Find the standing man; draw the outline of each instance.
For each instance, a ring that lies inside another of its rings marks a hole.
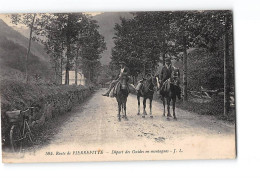
[[[126,77],[127,81],[129,80],[128,74],[129,72],[129,68],[127,67],[125,62],[122,61],[119,63],[120,67],[120,71],[116,78],[116,79],[113,80],[110,85],[108,91],[104,94],[101,95],[105,96],[109,96],[110,91],[114,88],[112,87],[115,87],[116,84],[121,78]]]
[[[181,95],[180,80],[180,73],[179,69],[173,66],[172,67],[171,60],[172,59],[168,58],[166,60],[165,66],[162,68],[161,73],[161,86],[160,91],[161,93],[165,85],[165,81],[169,79],[169,77],[170,79],[173,72],[174,74],[174,82],[176,87],[177,85],[177,96],[179,100],[181,99]]]

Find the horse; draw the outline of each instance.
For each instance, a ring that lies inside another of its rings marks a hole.
[[[174,119],[178,120],[177,119],[175,109],[175,105],[177,96],[178,86],[176,84],[177,77],[174,71],[173,71],[170,78],[163,83],[165,84],[161,84],[163,89],[162,88],[160,92],[161,96],[161,100],[163,101],[163,105],[164,109],[163,116],[165,116],[165,98],[167,102],[167,120],[169,120],[171,116],[170,109],[170,103],[172,100],[173,115]]]
[[[127,99],[129,92],[129,91],[127,83],[127,79],[125,78],[121,78],[123,79],[119,80],[118,84],[116,86],[116,98],[118,105],[118,119],[120,123],[121,119],[121,110],[122,108],[122,112],[123,116],[122,117],[126,120],[128,119],[126,113],[126,105]]]
[[[143,114],[142,116],[144,119],[146,114],[147,116],[146,107],[146,100],[149,99],[150,101],[150,117],[153,118],[152,111],[152,103],[154,91],[154,88],[157,86],[156,83],[157,82],[156,77],[152,76],[145,80],[141,88],[137,93],[138,107],[138,111],[137,115],[140,115],[140,97],[143,97]]]

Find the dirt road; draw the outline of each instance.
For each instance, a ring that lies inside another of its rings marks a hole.
[[[51,140],[50,144],[32,154],[26,154],[21,160],[30,162],[67,161],[88,161],[127,160],[127,159],[136,160],[147,159],[145,160],[160,159],[164,159],[168,160],[177,159],[202,159],[235,158],[235,126],[224,123],[211,116],[204,116],[188,112],[180,109],[176,109],[178,120],[173,120],[167,121],[165,117],[162,117],[162,104],[158,102],[153,102],[153,118],[137,116],[137,101],[135,96],[129,95],[127,103],[127,109],[128,121],[123,120],[119,123],[117,119],[117,106],[116,99],[101,96],[105,89],[100,89],[85,103],[76,107],[78,109],[68,116],[65,123],[60,127],[59,131]]]

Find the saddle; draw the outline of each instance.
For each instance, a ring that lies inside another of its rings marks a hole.
[[[170,82],[171,84],[170,79],[169,79],[167,80],[162,84],[161,88],[161,92],[166,92],[170,90]]]
[[[117,95],[118,88],[122,87],[120,88],[124,90],[127,89],[128,90],[128,94],[129,92],[130,94],[129,85],[130,84],[122,82],[122,80],[120,81],[118,81],[114,87],[112,89],[109,94],[109,97],[113,98],[114,97]]]

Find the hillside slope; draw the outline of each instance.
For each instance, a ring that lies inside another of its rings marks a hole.
[[[0,18],[0,73],[1,71],[0,78],[1,80],[6,79],[12,79],[21,81],[25,79],[25,62],[27,51],[28,39],[10,27],[4,22]],[[48,56],[45,52],[43,46],[33,41],[32,45],[28,60],[28,71],[29,77],[34,78],[35,75],[39,75],[40,78],[51,79],[51,75],[52,75]]]
[[[22,46],[26,48],[28,47],[29,39],[22,35],[22,34],[15,30],[11,27],[6,24],[1,18],[0,20],[0,36],[5,37],[9,40],[13,41],[13,42]],[[43,45],[40,44],[36,42],[32,42],[31,49],[31,53],[37,56],[43,61],[49,61],[49,56],[45,53]]]

